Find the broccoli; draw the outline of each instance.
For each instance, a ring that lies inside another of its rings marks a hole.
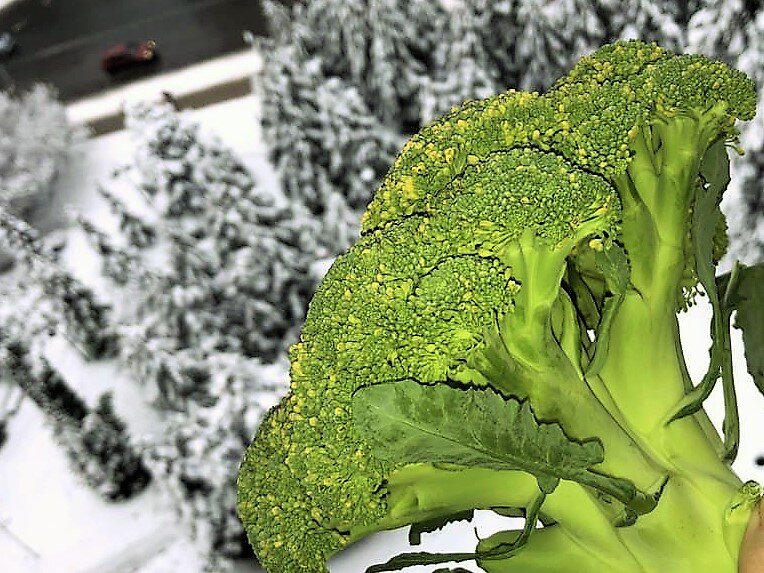
[[[729,179],[728,149],[737,143],[736,121],[753,118],[756,100],[753,82],[743,73],[698,55],[674,55],[655,45],[632,40],[606,46],[584,58],[544,95],[514,91],[466,103],[409,139],[365,213],[361,239],[333,264],[311,303],[299,342],[291,348],[291,392],[267,415],[243,460],[240,473],[238,511],[260,562],[272,573],[322,573],[329,558],[347,545],[377,531],[411,526],[410,541],[479,509],[525,518],[525,528],[481,539],[473,552],[444,554],[410,552],[368,569],[372,573],[418,565],[474,560],[488,573],[572,571],[666,572],[736,572],[740,544],[750,515],[763,493],[756,483],[743,484],[728,466],[736,455],[739,432],[729,346],[731,316],[735,309],[745,338],[750,372],[764,393],[762,342],[764,268],[736,266],[726,275],[715,277],[716,264],[726,248],[726,226],[718,204]],[[702,290],[714,309],[709,372],[695,385],[688,375],[679,342],[677,316]],[[701,406],[719,378],[725,393],[724,436],[720,437]]]

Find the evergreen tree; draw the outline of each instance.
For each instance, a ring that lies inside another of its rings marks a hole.
[[[144,249],[152,246],[156,243],[157,235],[156,229],[149,223],[140,217],[130,212],[124,204],[112,193],[103,187],[99,187],[98,192],[108,203],[112,211],[117,217],[119,221],[119,227],[126,239],[129,245],[137,249]]]
[[[100,494],[110,500],[127,499],[144,490],[151,481],[152,477],[139,455],[131,444],[125,424],[114,412],[111,393],[104,393],[99,398],[95,407],[82,421],[78,437],[83,454],[74,455],[72,461],[87,478],[90,485],[98,490]]]
[[[361,0],[350,2],[339,0],[317,0],[294,3],[288,41],[281,41],[299,46],[308,56],[320,59],[327,77],[338,77],[357,87],[373,114],[388,126],[397,125],[402,132],[414,131],[422,124],[420,94],[425,79],[437,67],[433,61],[448,15],[439,3],[426,0]]]
[[[0,245],[10,250],[24,263],[31,282],[38,284],[41,288],[41,297],[48,300],[49,322],[64,333],[69,340],[88,358],[95,359],[112,355],[117,349],[117,337],[111,326],[109,318],[110,307],[98,301],[94,292],[57,263],[50,253],[46,252],[39,240],[36,233],[29,225],[0,206]]]
[[[250,552],[242,527],[236,515],[236,479],[238,466],[247,444],[259,423],[268,396],[284,390],[281,380],[270,382],[263,379],[268,376],[258,361],[231,354],[217,354],[209,357],[206,363],[211,366],[209,385],[215,400],[185,413],[172,414],[163,439],[147,446],[148,460],[154,474],[162,477],[169,493],[178,500],[177,506],[185,522],[190,525],[196,537],[205,543],[210,554],[228,557],[239,557]]]
[[[164,111],[128,110],[129,123],[136,133],[149,138],[141,148],[151,149],[158,159],[141,158],[136,161],[136,180],[140,189],[152,188],[151,199],[160,219],[170,264],[159,273],[153,285],[143,293],[135,323],[145,340],[163,340],[155,346],[164,353],[235,352],[272,362],[295,337],[296,326],[302,321],[316,282],[309,272],[311,263],[328,252],[320,243],[321,229],[301,206],[290,203],[261,189],[244,165],[217,141],[202,137],[197,129],[168,106],[162,106]],[[162,365],[166,360],[163,354],[149,363]],[[193,193],[177,193],[178,189],[195,189]],[[195,197],[193,204],[180,197]],[[140,121],[148,117],[149,127]],[[173,176],[160,171],[169,168]],[[151,166],[161,172],[151,172]]]
[[[747,2],[743,0],[701,0],[696,11],[692,14],[688,21],[687,34],[687,46],[689,50],[723,60],[733,65],[746,46],[746,31],[747,25],[754,17]]]
[[[98,359],[113,356],[118,349],[118,338],[112,327],[110,320],[111,307],[99,301],[93,291],[76,278],[69,272],[58,265],[50,264],[40,264],[33,267],[36,279],[40,282],[44,295],[52,302],[56,317],[61,319],[58,325],[69,341],[89,359]]]
[[[16,258],[28,261],[42,256],[42,248],[37,231],[22,219],[14,215],[0,202],[0,248],[12,254]]]
[[[338,202],[334,195],[338,193],[344,197],[351,208],[357,210],[365,207],[404,140],[373,114],[358,89],[345,79],[330,75],[319,58],[306,59],[298,47],[287,46],[265,52],[262,72],[258,80],[262,96],[262,119],[264,140],[269,144],[270,157],[278,169],[285,195],[304,204],[315,214],[323,214],[331,204]]]
[[[131,243],[124,247],[117,246],[110,236],[99,230],[92,222],[81,216],[77,216],[77,223],[95,249],[102,264],[101,270],[103,275],[121,286],[127,285],[131,280],[135,278],[136,270],[141,264],[138,250]]]
[[[129,441],[124,424],[115,415],[108,395],[102,398],[93,412],[43,356],[31,353],[29,344],[0,330],[0,363],[2,367],[2,375],[6,380],[18,385],[31,400],[37,405],[52,428],[55,438],[65,449],[71,463],[87,484],[108,500],[125,499],[141,491],[150,483],[151,476]]]
[[[597,0],[600,21],[604,24],[603,40],[610,41],[621,39],[640,39],[644,41],[653,41],[668,49],[682,51],[686,43],[686,27],[693,2],[670,0],[629,0],[625,2],[620,0]]]
[[[441,67],[423,91],[422,102],[422,117],[427,121],[434,119],[448,112],[451,108],[471,99],[482,99],[502,91],[498,83],[498,72],[483,44],[478,15],[468,6],[460,5],[454,9],[448,25],[443,42],[438,45],[439,55],[435,58]]]
[[[465,7],[471,11],[484,49],[488,54],[493,66],[497,70],[498,82],[502,89],[545,90],[581,56],[601,43],[605,31],[590,0],[465,0]]]

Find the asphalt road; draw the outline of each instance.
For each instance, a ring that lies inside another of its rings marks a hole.
[[[259,0],[22,0],[0,12],[0,31],[12,31],[18,44],[15,53],[0,65],[0,89],[4,89],[11,80],[17,89],[24,89],[36,82],[45,82],[56,86],[63,101],[71,101],[135,79],[172,70],[245,48],[241,33],[247,29],[258,35],[266,34],[266,22]],[[100,61],[103,51],[117,43],[151,39],[156,41],[160,59],[150,66],[110,76],[100,69]]]

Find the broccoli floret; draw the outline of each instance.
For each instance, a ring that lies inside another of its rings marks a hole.
[[[525,529],[482,540],[474,554],[410,554],[372,571],[475,558],[487,572],[612,570],[734,571],[737,554],[727,548],[742,536],[739,515],[748,515],[758,493],[733,499],[742,483],[720,459],[735,447],[733,431],[722,445],[693,392],[678,343],[676,315],[699,280],[712,297],[719,317],[725,316],[711,272],[720,255],[725,227],[718,205],[725,184],[725,142],[735,141],[735,119],[751,119],[755,106],[754,86],[744,74],[702,57],[674,55],[654,45],[633,41],[608,45],[583,59],[545,95],[513,91],[466,104],[425,128],[406,144],[365,214],[361,240],[335,262],[312,300],[299,342],[291,350],[290,394],[267,416],[243,461],[239,481],[239,512],[260,561],[272,573],[324,573],[327,559],[347,544],[376,531],[412,524],[415,532],[428,531],[477,508],[527,516]],[[550,525],[540,532],[532,531],[540,515]],[[722,349],[711,360],[721,371]]]

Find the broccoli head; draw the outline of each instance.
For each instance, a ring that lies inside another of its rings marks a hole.
[[[333,264],[311,303],[299,342],[291,348],[291,391],[265,418],[244,458],[239,477],[239,513],[260,562],[272,573],[322,573],[329,558],[348,544],[377,531],[411,525],[412,539],[481,508],[526,518],[525,528],[483,539],[471,554],[407,553],[369,571],[474,559],[485,571],[734,571],[746,519],[761,491],[754,485],[744,486],[726,465],[737,449],[736,406],[730,391],[723,441],[712,427],[701,405],[717,378],[724,377],[731,297],[720,294],[713,270],[722,253],[726,228],[719,207],[728,168],[726,145],[736,141],[735,121],[753,118],[756,98],[751,80],[740,72],[700,56],[674,55],[656,46],[632,41],[609,45],[584,58],[545,94],[510,91],[482,101],[468,102],[423,129],[405,145],[365,213],[361,239]],[[712,363],[707,376],[696,387],[688,377],[678,340],[676,315],[701,287],[714,304]]]

